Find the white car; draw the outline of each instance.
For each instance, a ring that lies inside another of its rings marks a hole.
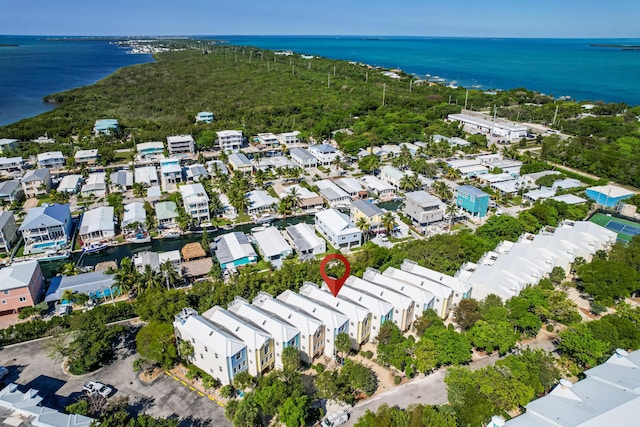
[[[106,398],[113,392],[112,388],[104,384],[99,382],[90,381],[85,383],[83,387],[84,391],[91,395],[96,394],[96,393]]]

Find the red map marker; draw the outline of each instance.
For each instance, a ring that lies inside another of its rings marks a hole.
[[[321,262],[319,267],[321,276],[331,291],[336,298],[340,290],[347,279],[350,275],[350,265],[347,259],[343,255],[339,254],[330,254],[325,257]],[[338,260],[344,264],[345,268],[345,274],[341,277],[336,279],[327,275],[325,269],[328,262],[333,260]]]

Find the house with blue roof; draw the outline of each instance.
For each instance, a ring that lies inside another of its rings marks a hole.
[[[479,218],[485,217],[487,213],[490,196],[481,190],[469,185],[462,185],[457,188],[456,193],[456,205],[472,215]]]
[[[70,204],[53,204],[30,208],[22,224],[19,229],[24,239],[25,243],[24,254],[42,253],[48,250],[59,250],[67,247],[70,241],[71,237],[72,222],[70,208]]]
[[[109,135],[113,132],[116,132],[118,129],[118,119],[102,119],[100,120],[96,120],[93,130],[96,135]]]
[[[340,154],[337,149],[328,144],[324,143],[323,144],[313,145],[309,147],[308,151],[317,159],[319,164],[326,166],[331,165],[334,161]]]
[[[195,117],[196,123],[204,123],[206,124],[213,123],[214,119],[214,115],[212,112],[202,111],[204,112],[199,112]]]

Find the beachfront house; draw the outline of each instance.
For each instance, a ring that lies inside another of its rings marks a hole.
[[[329,209],[315,213],[315,228],[335,249],[346,247],[350,248],[359,245],[362,240],[362,233],[349,219],[346,215],[334,209]]]
[[[4,268],[0,269],[0,316],[19,312],[22,308],[36,305],[42,298],[44,290],[45,280],[38,261],[32,260],[33,261],[16,262]]]
[[[470,185],[463,185],[456,188],[456,205],[472,215],[472,216],[480,218],[485,217],[487,213],[490,195]]]
[[[17,200],[20,200],[24,194],[23,189],[19,180],[9,180],[0,182],[0,201],[7,205],[12,203]]]
[[[218,236],[215,240],[215,255],[222,269],[227,269],[231,270],[241,266],[257,262],[257,254],[245,234],[240,232],[233,232]]]
[[[444,207],[442,201],[438,198],[424,191],[418,191],[405,193],[405,202],[403,212],[416,224],[422,227],[432,223],[442,221],[444,213]]]
[[[195,153],[195,141],[191,135],[177,135],[173,136],[167,136],[167,148],[170,156],[179,155],[189,155]]]
[[[247,347],[248,371],[251,376],[260,376],[273,369],[275,364],[274,355],[274,341],[270,334],[258,327],[246,321],[234,314],[218,306],[215,306],[204,312],[202,316],[217,326],[225,328],[240,339]]]
[[[262,329],[272,337],[273,341],[275,356],[275,369],[283,370],[282,353],[285,348],[292,347],[299,351],[300,349],[300,331],[293,325],[250,303],[246,300],[236,295],[234,300],[228,305],[228,310],[239,318],[255,327]]]
[[[178,220],[179,214],[176,203],[172,201],[166,201],[164,202],[158,202],[155,206],[156,217],[158,221],[158,229],[173,229],[178,227]]]
[[[202,112],[197,113],[195,117],[196,124],[201,123],[209,124],[214,122],[214,114],[211,112],[206,111],[202,111]]]
[[[51,174],[49,169],[42,169],[28,170],[20,180],[24,194],[29,198],[48,193],[52,186]]]
[[[96,120],[93,128],[94,134],[99,135],[110,135],[118,131],[118,119],[99,119],[101,120]]]
[[[257,296],[253,299],[252,304],[272,316],[273,318],[295,326],[299,332],[299,347],[301,360],[307,364],[311,364],[313,360],[323,354],[325,346],[325,330],[324,325],[321,320],[304,312],[298,308],[284,303],[265,292],[258,292]],[[277,339],[277,333],[274,337]]]
[[[369,309],[359,304],[353,302],[340,296],[334,297],[326,285],[321,290],[315,283],[305,282],[299,291],[300,294],[319,302],[325,304],[346,316],[349,320],[349,325],[348,332],[350,339],[352,349],[358,351],[361,345],[370,340],[371,332],[372,315]]]
[[[39,153],[37,156],[37,164],[38,168],[46,168],[53,169],[60,168],[64,167],[66,162],[63,154],[59,151],[49,152]]]
[[[8,152],[9,151],[16,149],[18,146],[18,142],[20,142],[16,139],[4,138],[0,138],[0,154],[4,154]]]
[[[160,176],[162,188],[166,191],[174,188],[176,184],[183,182],[182,169],[180,163],[180,159],[173,157],[169,158],[160,160]]]
[[[340,333],[345,333],[349,334],[349,321],[348,317],[331,307],[321,302],[294,292],[289,289],[277,296],[277,300],[293,308],[301,310],[308,315],[320,319],[325,328],[325,339],[324,354],[332,359],[336,355],[335,340],[336,336]]]
[[[300,167],[305,168],[315,167],[318,165],[318,161],[316,157],[311,154],[307,149],[298,147],[289,149],[289,154],[292,160]]]
[[[180,187],[180,192],[182,196],[184,208],[187,214],[193,218],[197,223],[210,222],[209,202],[209,198],[203,186],[199,183],[189,184]]]
[[[75,194],[79,192],[82,186],[83,179],[82,175],[71,174],[73,175],[65,175],[60,181],[57,188],[58,193],[62,193]]]
[[[224,152],[229,153],[235,153],[239,151],[243,144],[244,139],[242,131],[236,130],[225,130],[216,132],[217,138],[217,144],[219,149]]]
[[[116,234],[115,229],[116,227],[114,215],[114,208],[111,206],[105,206],[92,209],[87,211],[83,214],[79,230],[79,236],[84,246],[94,242],[108,241],[114,238]]]
[[[383,230],[384,228],[382,219],[386,212],[386,211],[382,209],[373,203],[367,200],[354,200],[351,204],[350,215],[350,219],[353,224],[358,224],[361,219],[364,219],[368,225],[368,231],[375,233]]]
[[[116,297],[120,295],[121,291],[113,275],[109,274],[105,271],[95,271],[71,276],[56,276],[52,279],[45,298],[45,302],[52,303],[58,302],[62,304],[67,304],[73,302],[64,298],[65,291],[70,291],[74,294],[86,294],[90,299],[99,300]]]
[[[293,254],[293,251],[279,230],[275,227],[268,227],[261,231],[254,232],[252,236],[260,253],[262,254],[264,260],[276,268],[280,267],[285,259]]]
[[[74,156],[74,160],[76,164],[95,164],[98,160],[99,155],[98,153],[98,149],[91,149],[87,150],[78,150]]]
[[[159,141],[154,141],[150,142],[140,143],[136,145],[136,149],[138,157],[142,160],[154,160],[163,157],[164,151],[164,146],[163,142]]]
[[[193,349],[193,353],[189,355],[181,355],[208,374],[215,378],[223,385],[233,384],[234,377],[239,373],[247,371],[247,346],[238,338],[229,332],[226,328],[217,326],[200,315],[194,310],[190,308],[185,308],[175,316],[173,324],[178,348],[181,341],[189,342]]]
[[[326,252],[326,242],[316,234],[313,225],[304,223],[299,223],[299,224],[288,226],[286,231],[298,255],[301,260],[311,258]]]
[[[14,211],[2,211],[0,214],[0,251],[4,251],[6,254],[10,254],[13,248],[19,237],[18,233],[18,229],[13,212]]]
[[[56,204],[46,205],[30,208],[19,229],[22,234],[25,243],[24,254],[42,253],[48,250],[56,250],[67,247],[71,239],[72,222],[70,208],[70,204]]]
[[[87,198],[91,197],[96,198],[104,197],[106,194],[106,174],[103,172],[97,172],[95,173],[89,174],[84,185],[82,186],[81,191],[81,196]]]

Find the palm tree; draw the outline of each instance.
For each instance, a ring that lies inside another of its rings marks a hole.
[[[152,267],[148,263],[144,269],[138,281],[138,285],[140,292],[144,293],[155,290],[161,290],[163,287],[163,279],[159,272],[154,271]]]
[[[72,304],[74,299],[74,292],[72,289],[68,289],[64,291],[60,299],[60,301],[67,301],[67,304]]]
[[[363,238],[364,242],[366,242],[370,231],[370,225],[366,217],[360,217],[356,222],[356,227],[362,231]]]
[[[388,235],[392,235],[391,234],[395,228],[396,224],[395,218],[392,212],[388,211],[381,217],[382,224]]]
[[[461,178],[461,176],[460,171],[454,168],[448,167],[445,175],[446,177],[447,178],[451,180],[457,180]]]
[[[114,276],[117,286],[122,294],[127,293],[131,291],[137,291],[137,284],[139,273],[129,257],[124,257],[120,262],[120,267]]]
[[[452,192],[444,181],[436,181],[433,185],[433,192],[442,200],[449,200],[452,196]]]
[[[230,188],[230,184],[229,175],[227,174],[220,173],[217,177],[216,188],[222,193],[228,194]]]
[[[291,187],[289,190],[289,194],[285,197],[289,199],[289,200],[291,208],[294,210],[299,206],[301,199],[301,197],[296,187]]]
[[[160,264],[159,268],[160,272],[163,276],[166,283],[168,290],[171,286],[175,286],[179,279],[179,276],[174,266],[169,259]]]
[[[286,216],[292,212],[291,209],[290,202],[288,196],[281,199],[280,200],[277,207],[277,213],[282,216],[283,219],[286,219]]]
[[[137,183],[134,183],[132,188],[134,196],[140,198],[145,196],[146,188],[146,184],[139,182],[135,182]]]
[[[81,272],[75,262],[68,262],[63,264],[60,270],[60,274],[64,276],[70,276],[77,275]]]
[[[422,187],[422,184],[417,175],[413,174],[405,174],[399,182],[399,186],[402,190],[407,191],[414,191]]]
[[[456,214],[457,216],[458,209],[457,205],[455,203],[451,203],[446,207],[445,212],[445,214],[449,216],[450,222],[450,229],[452,228],[455,218]]]

